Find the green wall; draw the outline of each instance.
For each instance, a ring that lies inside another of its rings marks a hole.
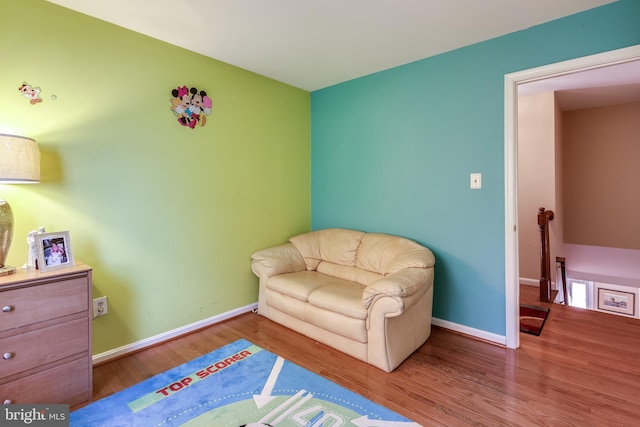
[[[26,257],[26,233],[42,225],[49,231],[69,230],[75,258],[94,267],[94,296],[108,295],[109,315],[93,320],[94,355],[257,302],[257,280],[250,271],[250,253],[310,229],[310,93],[40,0],[1,1],[0,30],[0,133],[21,134],[37,139],[42,155],[42,183],[31,186],[0,186],[0,195],[13,205],[16,226],[9,264],[22,265]],[[191,129],[180,126],[170,109],[171,90],[181,84],[206,90],[215,104],[205,126]],[[32,106],[16,89],[25,81],[42,89],[42,103]]]
[[[430,247],[436,255],[434,317],[502,336],[506,333],[505,308],[504,75],[518,71],[633,45],[640,43],[640,0],[622,0],[615,3],[508,35],[323,89],[312,92],[312,229],[336,226],[391,233],[410,237]],[[483,189],[471,191],[469,173],[482,172]]]

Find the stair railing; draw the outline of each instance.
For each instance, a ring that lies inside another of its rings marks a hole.
[[[544,207],[540,207],[538,213],[538,224],[541,235],[541,257],[540,255],[541,265],[540,292],[540,302],[552,302],[551,295],[551,278],[550,255],[549,232],[549,221],[554,220],[554,212],[550,210],[546,210]]]
[[[569,305],[569,298],[567,285],[566,266],[566,257],[556,257],[556,272],[558,268],[560,268],[562,284],[563,292],[563,302],[565,305]],[[558,279],[556,277],[556,284],[558,283]],[[557,286],[558,290],[560,288]]]

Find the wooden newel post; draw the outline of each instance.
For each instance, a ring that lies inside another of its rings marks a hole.
[[[554,215],[553,211],[540,207],[538,213],[538,223],[541,235],[541,267],[540,290],[540,302],[551,302],[551,279],[550,258],[549,237],[548,222],[554,219]]]

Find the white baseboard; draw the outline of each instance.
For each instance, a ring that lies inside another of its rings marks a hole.
[[[205,327],[211,326],[228,319],[248,312],[257,310],[257,303],[242,307],[165,332],[142,340],[101,353],[92,356],[92,360],[94,365],[100,364],[155,345],[162,343]],[[437,326],[504,346],[506,343],[506,337],[462,325],[434,317],[431,322]]]
[[[538,279],[532,279],[519,277],[519,283],[523,285],[530,286],[540,287],[540,280]]]
[[[485,331],[473,328],[437,318],[434,317],[431,324],[444,328],[486,341],[494,343],[502,346],[506,346],[506,336],[502,336]]]
[[[257,310],[257,303],[242,307],[205,319],[157,335],[120,347],[101,353],[92,356],[92,360],[94,365],[106,362],[123,356],[128,354],[172,339],[199,329],[213,325],[220,322],[247,312]]]
[[[524,278],[520,277],[518,282],[522,285],[535,287],[539,287],[540,285],[540,279],[536,279]],[[551,281],[550,284],[552,289],[557,289],[555,281]],[[561,280],[560,283],[562,283]]]

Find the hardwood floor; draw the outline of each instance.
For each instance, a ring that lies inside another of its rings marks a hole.
[[[511,350],[479,341],[435,327],[429,340],[396,370],[388,374],[252,313],[245,314],[183,337],[95,367],[94,372],[94,401],[239,339],[243,338],[325,377],[425,426],[609,426],[638,425],[640,418],[640,321],[556,304],[539,303],[537,299],[538,288],[522,286],[521,302],[551,307],[551,311],[540,337],[521,333],[521,349]]]

